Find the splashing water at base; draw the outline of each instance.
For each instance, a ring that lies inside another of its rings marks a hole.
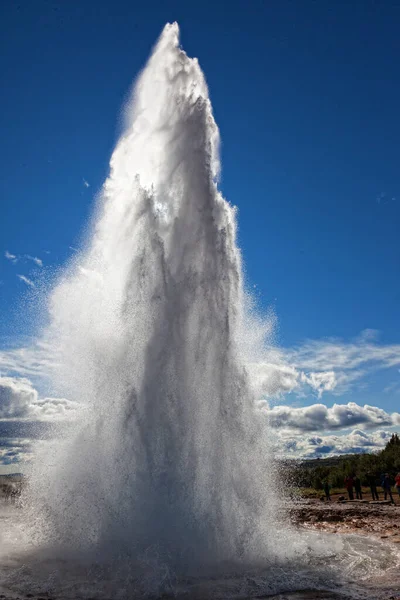
[[[49,298],[51,323],[44,336],[54,349],[57,369],[53,379],[55,390],[82,405],[78,424],[36,459],[24,511],[30,517],[7,542],[25,537],[26,554],[6,567],[8,585],[68,597],[154,595],[170,592],[204,596],[241,596],[309,586],[311,563],[322,568],[313,578],[314,586],[328,577],[321,564],[340,555],[345,542],[307,534],[301,536],[279,522],[267,427],[256,407],[259,392],[249,366],[266,355],[265,340],[271,325],[253,317],[244,288],[240,253],[236,245],[236,213],[217,190],[219,133],[213,117],[207,87],[199,65],[179,48],[178,25],[167,25],[137,83],[127,114],[127,127],[112,156],[110,175],[105,184],[87,247],[64,274]]]
[[[199,572],[194,576],[178,576],[153,548],[132,560],[122,555],[106,561],[93,561],[77,552],[66,558],[34,547],[26,528],[26,516],[23,511],[11,507],[0,511],[0,592],[11,600],[26,594],[71,600],[89,598],[101,600],[164,596],[186,599],[231,598],[244,599],[270,597],[280,600],[317,600],[347,600],[352,599],[387,600],[400,585],[400,556],[393,546],[365,536],[325,534],[291,530],[289,538],[283,534],[280,541],[282,549],[280,558],[272,553],[265,556],[262,565],[243,565],[233,570],[221,569],[212,576]]]

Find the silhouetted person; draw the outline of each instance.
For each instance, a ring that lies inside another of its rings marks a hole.
[[[385,474],[383,482],[384,496],[385,500],[387,500],[387,496],[389,495],[392,504],[394,504],[394,502],[391,489],[391,483],[390,479],[389,474]]]
[[[380,501],[379,500],[379,496],[377,490],[376,483],[376,479],[374,475],[368,473],[367,478],[368,484],[371,490],[372,500]]]
[[[327,480],[326,482],[325,480],[323,488],[325,495],[326,499],[329,501],[331,501],[330,492],[330,486]]]
[[[356,499],[358,499],[362,500],[362,493],[361,482],[358,476],[356,475],[355,474],[354,481],[354,486],[356,494]]]
[[[354,500],[353,490],[354,482],[352,476],[347,476],[344,481],[347,492],[350,500]]]

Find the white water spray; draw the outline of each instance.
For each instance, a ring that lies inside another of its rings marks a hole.
[[[167,25],[135,87],[127,127],[111,157],[111,171],[103,189],[101,207],[88,246],[51,295],[51,325],[48,335],[58,356],[57,384],[61,393],[80,401],[86,409],[77,433],[56,451],[56,457],[37,468],[38,490],[45,480],[46,539],[67,549],[138,558],[151,549],[177,572],[198,574],[222,564],[252,563],[263,558],[274,543],[274,507],[265,424],[256,410],[256,396],[246,369],[246,361],[259,350],[252,343],[263,335],[253,335],[245,298],[240,254],[236,245],[235,211],[217,191],[219,133],[213,117],[206,82],[196,59],[191,59],[179,48],[178,24]]]

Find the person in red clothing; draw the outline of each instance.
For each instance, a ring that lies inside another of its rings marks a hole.
[[[400,498],[400,472],[396,474],[395,481],[395,486],[399,496]]]
[[[354,500],[353,489],[354,485],[354,481],[352,476],[347,476],[344,481],[348,494],[350,500]]]

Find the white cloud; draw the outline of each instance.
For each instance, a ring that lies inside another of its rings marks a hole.
[[[322,396],[323,392],[328,391],[333,391],[336,387],[338,383],[337,377],[334,371],[327,371],[325,372],[312,372],[308,375],[305,373],[301,373],[300,380],[305,383],[309,385],[312,389],[316,391],[319,398]]]
[[[41,398],[30,380],[26,378],[8,377],[0,377],[0,467],[3,471],[8,465],[17,467],[19,463],[30,461],[34,456],[34,449],[37,444],[63,433],[74,424],[81,411],[79,403],[62,398],[53,398],[49,397]]]
[[[17,438],[10,439],[4,438],[0,438],[0,466],[3,467],[9,465],[13,465],[17,466],[18,464],[30,461],[33,457],[32,445],[30,440],[21,440]],[[11,470],[15,471],[16,466]]]
[[[22,257],[11,253],[9,251],[5,251],[5,257],[9,260],[14,264],[16,264],[19,260],[23,259],[28,260],[34,262],[37,266],[42,267],[43,267],[43,263],[42,259],[38,258],[38,257],[27,254],[23,255]]]
[[[38,393],[32,386],[31,382],[26,379],[21,379],[6,377],[0,377],[0,418],[6,418],[25,417],[31,404],[38,400]]]
[[[53,369],[57,367],[56,352],[49,344],[42,341],[37,341],[28,346],[23,346],[15,348],[0,350],[0,372],[5,374],[29,377],[44,378],[48,377]]]
[[[5,257],[13,263],[17,263],[18,259],[19,258],[15,255],[6,250],[5,253]]]
[[[81,407],[78,403],[73,401],[62,398],[56,398],[46,397],[35,402],[30,408],[31,417],[34,417],[40,420],[66,420],[75,419]]]
[[[364,330],[358,338],[347,342],[336,338],[321,340],[308,340],[297,347],[281,350],[279,361],[269,366],[269,376],[275,371],[275,382],[283,372],[291,373],[290,386],[284,377],[282,386],[276,385],[276,396],[290,391],[302,396],[312,393],[316,394],[319,398],[327,391],[338,396],[350,390],[356,384],[360,385],[363,379],[370,374],[379,370],[400,367],[400,344],[380,344],[377,340],[378,331],[370,330]],[[272,391],[274,396],[274,387],[267,390]]]
[[[276,406],[271,408],[265,407],[261,409],[267,415],[269,424],[272,428],[306,432],[311,431],[330,431],[351,428],[358,426],[367,429],[385,426],[385,427],[400,425],[400,413],[389,413],[377,407],[367,405],[361,406],[353,402],[345,404],[334,404],[330,409],[323,404],[315,404],[306,407]]]
[[[358,338],[349,342],[334,338],[325,340],[309,340],[300,346],[287,350],[286,354],[289,360],[294,363],[297,368],[306,370],[321,371],[332,371],[344,373],[358,369],[376,369],[400,366],[400,344],[380,344],[376,341],[377,332],[373,330],[364,330]]]
[[[35,287],[35,286],[34,282],[25,276],[20,274],[17,274],[17,276],[22,282],[31,287]]]
[[[293,393],[302,397],[312,395],[320,398],[327,392],[338,396],[350,390],[356,385],[361,386],[368,375],[378,370],[400,367],[400,344],[380,344],[377,340],[377,332],[373,330],[364,330],[358,338],[347,342],[339,339],[308,340],[298,347],[269,351],[267,361],[254,362],[248,366],[249,373],[259,394],[272,398],[280,398],[283,394]]]
[[[260,396],[265,395],[269,397],[277,397],[282,394],[290,392],[298,387],[298,382],[299,374],[296,369],[287,364],[282,359],[275,362],[266,362],[252,363],[248,365],[248,369],[249,375],[254,386]]]
[[[83,183],[86,188],[89,188],[90,186],[90,184],[84,179],[83,178]]]
[[[34,262],[37,266],[42,267],[43,267],[43,262],[40,258],[29,255],[25,255],[25,258]]]
[[[294,435],[287,432],[279,432],[275,437],[273,441],[276,456],[287,458],[315,458],[354,453],[366,453],[376,452],[384,448],[392,435],[390,431],[379,430],[374,432],[366,432],[356,429],[345,435]]]
[[[39,398],[39,394],[29,379],[12,377],[0,377],[0,420],[15,419],[21,419],[33,421],[60,421],[74,419],[77,415],[80,407],[78,403],[73,401],[61,398]]]

